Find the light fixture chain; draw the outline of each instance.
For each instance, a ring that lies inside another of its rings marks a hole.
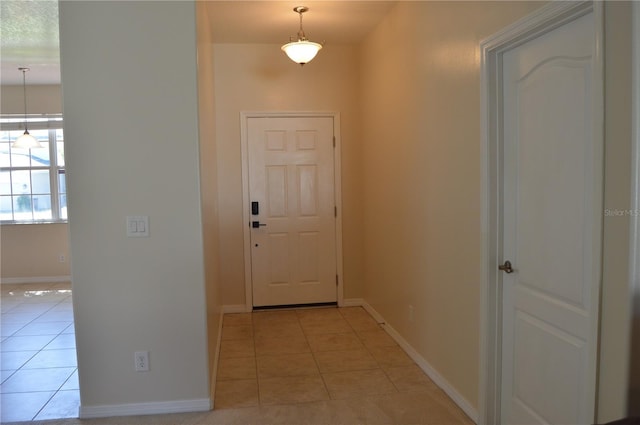
[[[299,13],[299,14],[300,28],[300,29],[298,33],[298,38],[302,40],[306,40],[306,37],[303,28],[303,22],[302,24],[303,18],[303,11],[301,10],[297,12]]]

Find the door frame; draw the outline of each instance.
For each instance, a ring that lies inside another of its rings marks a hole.
[[[338,306],[343,306],[344,300],[342,233],[341,150],[340,113],[332,111],[244,111],[240,113],[241,136],[242,172],[243,202],[243,220],[245,287],[245,311],[250,312],[253,308],[251,252],[250,204],[249,178],[248,119],[253,118],[324,118],[329,117],[333,119],[333,128],[335,144],[333,152],[334,168],[334,189],[335,205],[337,209],[335,229],[336,247],[336,272],[338,277],[337,292],[337,300]]]
[[[629,375],[640,368],[640,361],[634,360],[632,347],[640,343],[634,340],[634,317],[640,315],[640,214],[637,214],[640,210],[640,4],[633,1],[632,6],[632,89],[632,126],[631,183],[630,206],[630,238],[629,261],[629,312],[628,319],[631,326],[629,344],[630,349],[628,369]],[[628,381],[627,396],[627,416],[633,413],[631,407],[637,395],[633,393],[632,383]]]
[[[490,424],[500,424],[501,402],[501,353],[502,293],[501,288],[502,274],[498,273],[497,266],[503,258],[502,243],[502,207],[501,190],[503,175],[501,163],[503,146],[501,101],[502,95],[502,58],[505,52],[538,37],[590,12],[594,12],[595,32],[594,83],[593,89],[594,101],[594,136],[601,149],[596,160],[603,164],[604,117],[603,76],[603,2],[584,1],[580,2],[551,2],[486,39],[480,42],[481,70],[481,208],[482,264],[481,275],[480,342],[479,423]],[[594,294],[599,304],[601,283],[601,276],[598,289]],[[597,340],[598,328],[593,331]],[[597,408],[597,387],[595,400]],[[595,370],[592,379],[596,380]],[[599,171],[602,176],[602,165]],[[602,185],[599,189],[602,195]]]

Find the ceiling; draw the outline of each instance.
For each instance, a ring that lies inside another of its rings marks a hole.
[[[0,4],[0,85],[15,85],[22,84],[22,73],[17,68],[25,66],[31,68],[26,77],[28,84],[60,84],[59,50],[58,9],[58,0],[2,0]]]
[[[334,1],[316,0],[312,1],[264,0],[252,1],[236,0],[230,1],[208,0],[206,4],[214,42],[221,43],[284,43],[296,35],[299,27],[299,19],[293,8],[300,5],[308,6],[310,10],[304,15],[303,26],[307,37],[313,41],[326,43],[327,49],[332,45],[358,43],[382,20],[396,1],[374,1],[348,0]],[[2,0],[0,4],[0,85],[22,85],[22,74],[17,68],[26,66],[31,69],[27,75],[27,84],[60,84],[60,72],[58,14],[58,0]]]
[[[303,5],[309,7],[309,11],[303,15],[303,27],[307,37],[313,41],[330,44],[352,44],[361,41],[382,19],[393,5],[395,1],[322,1],[289,0],[285,1],[207,1],[207,9],[212,29],[213,41],[221,43],[287,43],[290,36],[295,37],[299,28],[299,16],[292,9],[296,6]]]

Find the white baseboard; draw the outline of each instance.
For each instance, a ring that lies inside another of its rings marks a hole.
[[[71,276],[39,276],[37,277],[17,277],[1,278],[0,281],[1,284],[19,284],[42,283],[48,283],[71,282]]]
[[[91,406],[80,406],[79,411],[79,419],[97,418],[119,416],[134,416],[139,415],[162,414],[181,413],[205,411],[211,410],[211,401],[208,397],[204,399],[184,400],[175,401],[140,403],[113,405]]]
[[[373,317],[376,322],[382,325],[386,324],[386,322],[384,318],[370,305],[365,301],[363,301],[362,307]]]
[[[211,373],[210,391],[211,405],[211,409],[215,409],[215,393],[217,378],[217,374],[220,355],[223,326],[224,314],[224,307],[220,314],[217,341],[215,351],[215,356],[213,366],[213,370]]]
[[[478,423],[478,411],[441,375],[435,369],[392,327],[388,324],[380,314],[370,305],[365,300],[361,306],[369,313],[398,344],[407,354],[437,386],[441,388],[475,423]]]
[[[237,304],[239,305],[223,305],[222,308],[222,312],[223,314],[242,313],[248,312],[252,311],[247,309],[246,305],[242,304]]]
[[[350,298],[346,299],[343,299],[342,303],[339,307],[352,307],[363,306],[365,302],[362,298]]]

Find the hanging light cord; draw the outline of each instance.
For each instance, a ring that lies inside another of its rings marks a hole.
[[[25,133],[28,134],[27,121],[27,107],[26,86],[26,72],[30,69],[25,67],[24,68],[20,68],[20,69],[23,73],[23,87],[24,107],[24,115],[25,129]]]

